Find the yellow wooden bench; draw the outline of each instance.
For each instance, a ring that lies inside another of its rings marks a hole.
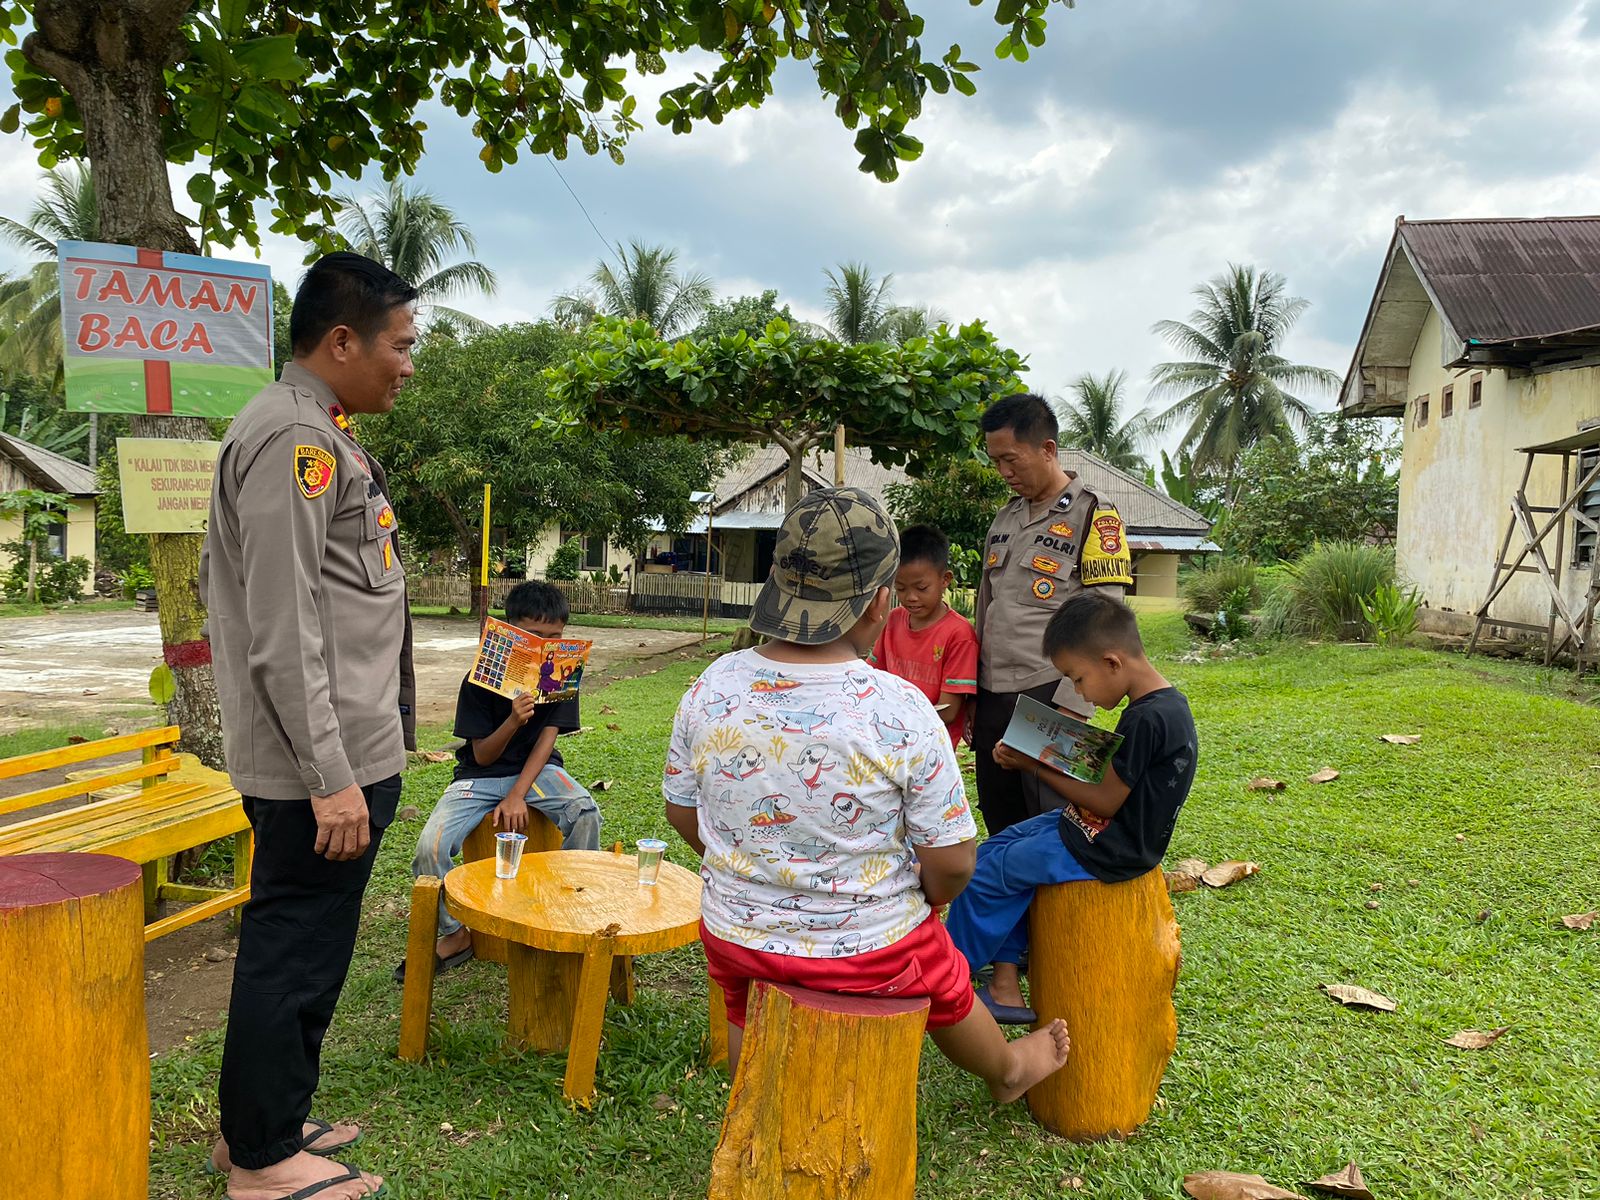
[[[182,761],[173,751],[181,732],[175,725],[0,760],[0,780],[8,780],[139,751],[142,761],[77,773],[80,777],[0,799],[0,817],[59,802],[106,794],[105,798],[0,826],[0,855],[54,852],[83,852],[115,855],[141,864],[144,875],[145,937],[147,942],[243,904],[248,898],[253,839],[239,796],[224,773]],[[235,837],[235,886],[227,889],[178,884],[169,879],[168,860],[175,854],[227,836]],[[158,906],[163,899],[190,903],[183,911],[160,919]],[[121,795],[108,793],[130,784],[136,789]]]

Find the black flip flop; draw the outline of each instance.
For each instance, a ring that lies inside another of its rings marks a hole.
[[[435,974],[437,975],[465,964],[475,956],[471,945],[446,958],[435,953]],[[406,964],[403,959],[393,971],[392,977],[396,984],[405,984]]]
[[[330,1132],[334,1128],[332,1124],[314,1117],[307,1117],[305,1123],[314,1127],[311,1133],[302,1135],[300,1149],[308,1153],[321,1157],[329,1157],[352,1148],[359,1144],[364,1138],[364,1130],[358,1131],[356,1137],[347,1142],[320,1149],[313,1148],[307,1144]],[[208,1154],[204,1166],[204,1174],[210,1178],[226,1173],[216,1167],[210,1154]]]
[[[1038,1020],[1036,1012],[1028,1007],[1005,1005],[994,1000],[987,986],[977,990],[977,997],[990,1012],[997,1024],[1019,1026],[1036,1024]]]
[[[346,1168],[345,1174],[321,1181],[283,1196],[278,1200],[306,1200],[338,1185],[361,1180],[361,1172],[354,1168]],[[380,1184],[377,1190],[366,1193],[364,1200],[374,1200],[387,1194],[386,1184]],[[233,1200],[232,1196],[226,1196],[224,1200]]]

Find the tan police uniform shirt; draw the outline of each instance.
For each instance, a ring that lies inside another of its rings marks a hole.
[[[1132,581],[1129,553],[1120,517],[1115,508],[1088,491],[1074,474],[1057,500],[1038,508],[1020,496],[1005,506],[992,523],[985,546],[982,578],[977,596],[976,623],[980,641],[979,686],[986,691],[1016,693],[1059,680],[1055,703],[1085,716],[1094,710],[1058,672],[1042,650],[1045,625],[1063,600],[1087,586],[1097,586],[1120,598]]]
[[[200,580],[214,660],[229,776],[242,794],[271,800],[331,794],[353,783],[363,787],[395,775],[405,767],[406,737],[402,727],[401,662],[409,641],[406,590],[396,539],[398,520],[365,453],[348,432],[349,423],[330,388],[315,374],[291,362],[278,381],[259,392],[232,423],[219,451]]]

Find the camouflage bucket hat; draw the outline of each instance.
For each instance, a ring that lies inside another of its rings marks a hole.
[[[780,640],[813,646],[840,639],[861,617],[881,587],[890,585],[898,566],[898,533],[892,520],[872,496],[858,487],[814,490],[785,515],[777,540],[772,570],[757,599],[749,623],[752,631]]]

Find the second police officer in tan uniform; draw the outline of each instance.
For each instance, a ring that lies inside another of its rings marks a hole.
[[[1057,454],[1058,420],[1046,401],[1034,394],[1019,394],[994,402],[980,419],[988,455],[1017,498],[1004,507],[991,525],[984,548],[975,622],[980,643],[979,686],[972,730],[980,808],[990,834],[1063,803],[1052,790],[1041,788],[1035,777],[998,767],[992,756],[1021,693],[1086,718],[1094,709],[1054,667],[1041,648],[1046,623],[1063,600],[1085,586],[1101,587],[1120,598],[1132,580],[1129,553],[1119,513],[1061,467]]]
[[[319,1051],[350,965],[364,893],[384,829],[395,817],[407,749],[414,746],[408,605],[393,510],[382,468],[356,442],[350,417],[389,410],[412,369],[415,289],[380,264],[352,253],[327,255],[306,272],[290,315],[294,360],[234,419],[219,451],[201,576],[223,723],[226,764],[256,835],[250,899],[244,906],[219,1086],[222,1139],[213,1150],[212,1165],[229,1172],[230,1195],[302,1195],[347,1200],[377,1192],[378,1178],[337,1162],[360,1130],[315,1120],[309,1111],[319,1082]]]

